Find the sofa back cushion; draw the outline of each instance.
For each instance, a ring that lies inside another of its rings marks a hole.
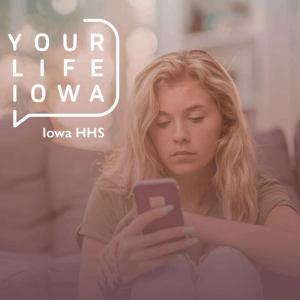
[[[48,176],[49,195],[51,200],[51,207],[53,212],[52,237],[53,255],[58,256],[69,254],[79,253],[80,250],[76,242],[75,235],[76,228],[81,224],[83,217],[87,201],[96,177],[100,174],[97,162],[101,161],[102,157],[101,152],[97,151],[85,150],[65,147],[52,142],[49,151],[49,156],[47,168]]]
[[[13,122],[11,117],[0,120],[0,225],[0,250],[40,251],[49,249],[51,245],[50,208],[47,196],[46,175],[46,162],[48,141],[42,137],[42,128],[51,129],[51,123],[49,119],[43,118],[30,118],[16,128],[13,128]]]
[[[256,148],[258,156],[258,160],[261,166],[265,169],[269,171],[275,178],[279,180],[288,193],[289,197],[300,213],[300,202],[299,197],[296,190],[294,173],[291,166],[288,151],[287,144],[283,132],[279,129],[275,129],[263,133],[257,134],[254,136],[256,143]]]
[[[296,171],[295,170],[296,177],[296,184],[299,195],[300,195],[300,120],[299,120],[296,127],[295,138],[294,140],[295,144],[295,153]]]

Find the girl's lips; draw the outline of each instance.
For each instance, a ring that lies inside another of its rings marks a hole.
[[[192,153],[187,151],[179,151],[175,152],[172,156],[183,155],[193,155],[196,153]]]
[[[196,154],[180,154],[172,156],[172,159],[179,160],[183,160],[190,159]]]

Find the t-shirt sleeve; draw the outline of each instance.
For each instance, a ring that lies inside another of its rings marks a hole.
[[[91,192],[86,208],[83,220],[81,224],[76,231],[76,241],[81,250],[82,244],[83,236],[87,236],[92,238],[102,243],[107,244],[112,238],[114,230],[118,223],[115,211],[116,210],[115,203],[115,197],[109,192],[105,190],[101,189],[95,184]]]
[[[290,200],[288,195],[284,187],[280,183],[277,179],[269,177],[270,178],[263,178],[259,184],[258,194],[258,198],[259,212],[257,220],[257,224],[264,225],[265,222],[271,210],[277,206],[288,206],[295,210],[298,215],[299,213],[296,208]]]

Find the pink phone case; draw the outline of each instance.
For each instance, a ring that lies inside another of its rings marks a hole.
[[[137,207],[138,213],[140,214],[153,208],[159,206],[163,206],[173,204],[175,208],[164,216],[155,220],[147,225],[143,231],[143,235],[160,229],[173,227],[176,226],[184,226],[184,222],[183,217],[181,204],[179,195],[178,190],[179,187],[174,179],[170,178],[164,178],[158,179],[145,180],[137,182],[132,186],[133,192]],[[181,237],[179,238],[174,238],[167,241],[169,242],[178,240],[183,238]]]

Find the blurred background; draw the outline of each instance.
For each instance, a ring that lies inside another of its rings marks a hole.
[[[103,18],[112,23],[119,32],[121,53],[120,94],[119,104],[112,114],[103,118],[56,118],[52,120],[54,128],[70,130],[80,126],[91,127],[104,127],[106,133],[104,139],[60,139],[56,141],[70,147],[97,149],[112,148],[119,142],[116,136],[122,132],[122,112],[127,100],[136,74],[156,57],[169,52],[185,49],[203,49],[209,51],[226,68],[237,83],[243,108],[252,131],[259,132],[275,128],[283,129],[288,142],[290,154],[293,160],[294,155],[292,146],[296,120],[300,117],[300,0],[117,0],[0,0],[0,118],[4,118],[15,109],[24,114],[28,112],[62,112],[67,110],[68,102],[62,104],[56,94],[51,92],[59,84],[88,85],[79,74],[67,80],[57,73],[66,55],[66,51],[61,51],[63,33],[77,33],[82,41],[91,29],[81,21],[85,18]],[[34,103],[30,98],[30,92],[33,84],[43,84],[47,89],[47,97],[44,103]],[[50,38],[50,50],[46,52],[37,52],[34,46],[34,39],[37,33],[46,33]],[[113,100],[114,75],[111,69],[107,78],[105,95]],[[17,52],[12,52],[12,45],[8,37],[9,32],[15,37],[19,33],[23,33]],[[24,72],[24,78],[12,78],[12,61],[15,57],[18,62],[18,68]],[[88,59],[81,48],[68,56],[83,62]],[[45,77],[39,77],[39,62],[42,57],[45,61]],[[18,85],[18,102],[12,102],[12,84]],[[114,56],[106,52],[106,61],[114,62]],[[79,103],[74,109],[81,112],[82,108]],[[104,30],[100,27],[94,30]]]

